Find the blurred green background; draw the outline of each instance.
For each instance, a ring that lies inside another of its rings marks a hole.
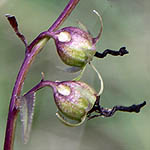
[[[103,16],[104,29],[102,37],[97,46],[97,51],[101,52],[106,49],[109,48],[118,50],[121,46],[126,46],[129,51],[129,55],[119,57],[108,56],[104,59],[94,59],[93,63],[101,73],[104,81],[105,88],[101,100],[102,105],[110,108],[116,105],[130,105],[147,100],[147,105],[139,114],[131,113],[125,113],[119,112],[111,118],[98,118],[85,122],[82,126],[74,128],[67,127],[60,123],[55,116],[56,108],[54,103],[51,89],[46,88],[37,93],[35,112],[32,130],[30,140],[28,144],[24,145],[22,141],[21,132],[21,124],[18,116],[14,149],[15,150],[90,150],[150,150],[150,102],[150,95],[149,91],[150,87],[150,26],[150,0],[145,0],[81,0],[76,8],[67,20],[62,27],[67,26],[77,26],[78,19],[85,25],[95,37],[100,27],[98,18],[92,12],[93,9],[97,10]],[[17,38],[4,15],[9,14],[15,15],[18,21],[21,32],[25,35],[29,42],[30,42],[41,32],[47,29],[53,23],[69,0],[0,0],[0,149],[2,149],[4,141],[5,129],[10,98],[13,86],[19,69],[24,57],[24,46],[21,41]],[[42,52],[38,55],[29,72],[23,88],[23,92],[28,90],[41,80],[41,72],[45,73],[46,79],[53,80],[68,80],[74,78],[78,74],[68,74],[57,69],[56,66],[65,66],[61,61],[57,54],[54,43],[51,39]],[[86,82],[98,91],[100,85],[97,81],[97,76],[92,69],[88,66],[82,80]]]

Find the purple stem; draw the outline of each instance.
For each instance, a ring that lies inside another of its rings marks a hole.
[[[49,34],[50,33],[57,30],[59,27],[65,20],[70,14],[75,7],[78,3],[80,0],[70,0],[70,1],[67,5],[63,11],[57,19],[53,24],[48,30]],[[43,35],[41,34],[36,38],[35,38],[29,46],[28,48],[31,50],[32,48],[30,47],[33,47],[38,41],[38,39],[42,38]]]
[[[54,90],[57,88],[55,87],[59,84],[56,82],[47,80],[43,81],[45,80],[41,80],[41,82],[39,83],[25,94],[24,96],[25,96],[34,92],[36,92],[42,88],[47,86],[52,88]]]
[[[48,31],[42,33],[29,45],[23,62],[19,72],[13,89],[12,96],[10,102],[8,117],[7,122],[6,132],[5,137],[4,150],[13,150],[14,141],[15,131],[16,121],[19,110],[18,108],[19,104],[17,97],[19,97],[21,92],[22,87],[27,73],[29,69],[31,64],[35,58],[36,56],[45,45],[50,38],[47,35],[49,31],[49,33],[56,30],[65,20],[70,14],[73,10],[79,1],[80,0],[70,0],[68,4],[65,8],[61,14],[51,27],[48,30]]]

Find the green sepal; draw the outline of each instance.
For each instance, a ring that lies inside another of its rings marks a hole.
[[[81,125],[82,123],[83,125],[83,121],[84,122],[86,118],[86,113],[81,119],[81,120],[76,123],[72,123],[65,119],[63,115],[62,116],[62,112],[61,114],[59,110],[58,112],[57,110],[56,115],[61,122],[66,125],[70,127],[76,127]]]

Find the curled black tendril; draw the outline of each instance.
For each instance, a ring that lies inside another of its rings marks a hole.
[[[126,47],[122,47],[118,50],[120,51],[118,51],[107,49],[102,53],[96,52],[96,54],[94,56],[99,58],[103,58],[108,54],[115,56],[122,56],[129,53],[126,49]]]
[[[92,119],[96,117],[102,116],[106,117],[110,117],[114,115],[116,111],[131,112],[139,113],[141,108],[145,106],[146,105],[146,101],[145,101],[142,103],[135,105],[137,104],[134,104],[130,106],[115,106],[111,109],[101,107],[99,101],[100,103],[100,97],[97,97],[97,99],[93,107],[88,113],[87,118],[88,116],[88,120]],[[98,114],[92,115],[92,114],[94,112]]]

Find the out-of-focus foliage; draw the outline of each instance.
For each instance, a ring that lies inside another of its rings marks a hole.
[[[109,107],[116,105],[130,105],[134,103],[139,103],[144,100],[147,100],[147,106],[139,114],[117,113],[113,118],[98,118],[88,121],[82,126],[75,128],[70,128],[65,126],[58,121],[55,116],[56,107],[54,103],[51,89],[42,89],[37,95],[35,113],[30,141],[27,145],[23,145],[21,138],[21,129],[20,120],[18,119],[15,142],[15,146],[14,150],[60,150],[92,150],[109,150],[149,150],[150,148],[150,118],[149,116],[150,112],[149,108],[150,96],[150,48],[150,21],[149,17],[150,11],[150,0],[144,0],[81,0],[79,4],[68,19],[62,26],[77,26],[76,22],[79,20],[86,25],[92,34],[95,36],[99,28],[99,22],[96,16],[92,12],[93,9],[97,10],[102,15],[104,23],[104,31],[101,39],[97,46],[97,50],[101,52],[107,48],[118,49],[122,46],[126,46],[130,53],[123,57],[118,57],[108,56],[104,59],[99,59],[95,58],[93,62],[97,68],[101,73],[103,77],[105,88],[101,100],[102,105]],[[5,132],[5,128],[11,92],[20,66],[24,57],[24,46],[14,33],[4,15],[9,13],[16,16],[20,29],[25,35],[29,42],[37,35],[48,28],[58,16],[69,0],[0,0],[0,142],[1,150],[3,145]],[[55,66],[64,66],[57,54],[54,43],[52,39],[38,56],[32,66],[25,81],[23,93],[34,86],[41,78],[40,72],[45,72],[45,78],[52,80],[68,80],[73,78],[78,74],[70,74],[59,71]],[[88,67],[82,79],[96,89],[100,88],[99,87],[96,74]]]

